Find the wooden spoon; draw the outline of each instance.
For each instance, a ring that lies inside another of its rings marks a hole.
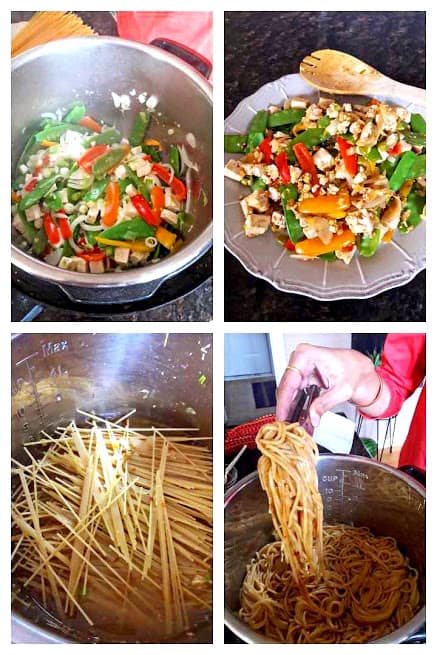
[[[399,98],[425,107],[425,90],[398,82],[384,75],[366,63],[346,53],[328,49],[313,51],[310,55],[306,56],[300,66],[300,74],[305,81],[312,86],[328,93],[337,94],[363,95],[372,97],[380,95]]]

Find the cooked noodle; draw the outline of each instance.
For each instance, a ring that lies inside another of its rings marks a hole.
[[[394,538],[374,536],[367,528],[342,525],[322,525],[323,517],[315,467],[317,447],[309,435],[296,424],[276,423],[262,427],[256,442],[263,454],[258,464],[261,483],[268,496],[274,525],[281,539],[263,547],[248,565],[240,596],[241,606],[239,617],[253,629],[278,642],[299,643],[365,643],[379,638],[402,626],[413,617],[419,606],[418,573],[398,549]]]

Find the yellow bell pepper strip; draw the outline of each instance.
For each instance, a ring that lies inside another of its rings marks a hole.
[[[118,213],[120,196],[119,187],[118,183],[111,181],[108,186],[106,193],[106,200],[104,212],[103,216],[101,221],[104,226],[111,227],[116,221]]]
[[[158,242],[167,249],[171,250],[176,240],[177,235],[164,228],[159,226],[156,231],[155,236]]]
[[[340,235],[335,235],[329,244],[325,244],[318,238],[306,239],[295,244],[296,253],[308,257],[316,257],[337,250],[341,250],[346,246],[355,244],[356,237],[350,230],[346,230]]]
[[[133,251],[147,253],[145,252],[150,252],[154,249],[145,244],[144,240],[140,241],[124,241],[111,239],[99,236],[96,236],[96,241],[100,244],[109,246],[120,247],[128,248]]]
[[[296,143],[293,147],[293,151],[296,158],[300,167],[304,173],[311,173],[312,186],[320,184],[319,183],[317,172],[313,159],[310,152],[305,144],[301,142],[302,143]]]
[[[13,190],[12,189],[11,196],[11,200],[16,203],[18,203],[21,199],[21,195],[15,191]]]
[[[162,145],[160,141],[156,139],[150,138],[144,140],[144,145],[147,146],[152,146],[157,147],[161,152],[162,150]]]
[[[341,137],[337,136],[336,141],[347,172],[354,177],[358,171],[358,155],[354,152],[350,153],[350,150],[353,149],[353,144]]]
[[[55,141],[52,141],[44,139],[41,143],[41,146],[46,147],[51,147],[59,144]]]
[[[328,215],[342,213],[350,207],[350,196],[346,193],[340,193],[336,195],[330,195],[307,198],[298,203],[298,209],[301,213],[310,214],[330,214]]]

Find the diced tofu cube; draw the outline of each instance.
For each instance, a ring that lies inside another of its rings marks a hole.
[[[13,217],[12,225],[20,234],[24,234],[25,230],[25,229],[19,215],[15,214]]]
[[[97,205],[95,205],[87,209],[88,210],[86,219],[86,223],[93,224],[94,224],[96,220],[99,213],[99,210]]]
[[[89,269],[90,273],[100,274],[105,272],[104,264],[103,260],[99,260],[101,261],[97,261],[93,262],[93,261],[89,262]]]
[[[179,200],[172,194],[171,189],[170,187],[166,187],[164,191],[165,197],[165,208],[170,210],[179,211],[181,205]]]
[[[25,210],[25,214],[28,221],[32,222],[40,218],[41,216],[41,210],[39,204],[36,204]]]
[[[139,178],[144,177],[150,174],[152,170],[152,163],[148,161],[143,160],[141,164],[137,167],[136,172]]]
[[[257,190],[245,197],[248,207],[256,210],[261,213],[266,212],[269,208],[269,198],[268,191]]]
[[[136,265],[147,260],[149,253],[145,253],[132,251],[130,254],[129,259],[130,263]]]
[[[36,229],[40,229],[43,225],[43,221],[42,218],[41,218],[34,220],[34,226]]]
[[[116,178],[119,179],[124,179],[126,176],[126,169],[124,165],[123,164],[119,164],[121,165],[117,166],[114,172]]]
[[[116,247],[114,253],[114,260],[119,264],[127,264],[129,260],[130,249],[128,248],[120,247]]]
[[[71,257],[72,261],[74,261],[75,269],[78,272],[82,273],[86,273],[88,269],[88,264],[85,260],[80,257]]]
[[[324,148],[319,148],[313,156],[314,163],[318,169],[323,171],[331,168],[334,164],[334,159],[332,155]]]
[[[132,148],[131,149],[131,155],[135,155],[142,154],[142,147],[140,146],[136,146]]]
[[[245,172],[239,161],[232,159],[230,159],[227,163],[225,167],[224,172],[225,176],[229,178],[240,182],[245,176]]]
[[[271,200],[275,202],[279,202],[280,200],[280,193],[278,189],[274,187],[270,186],[268,189],[269,196]]]
[[[178,222],[177,214],[172,211],[167,209],[163,209],[160,215],[162,219],[171,224],[177,226]]]
[[[271,217],[272,227],[274,226],[278,229],[284,229],[286,228],[286,224],[284,215],[280,212],[278,211],[274,211]]]
[[[21,164],[19,168],[19,169],[22,174],[26,174],[27,173],[29,169],[28,168],[25,164]]]
[[[309,103],[305,98],[299,97],[294,97],[289,100],[289,107],[293,109],[306,109]]]
[[[136,188],[133,184],[129,184],[126,188],[126,194],[130,197],[136,196],[138,192]]]
[[[246,236],[250,238],[258,236],[264,234],[269,228],[271,219],[270,215],[262,214],[249,214],[245,221],[244,228]]]

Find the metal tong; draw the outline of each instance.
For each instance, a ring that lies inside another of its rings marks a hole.
[[[287,421],[291,423],[298,423],[312,436],[314,431],[314,427],[311,423],[309,416],[309,409],[314,399],[318,397],[320,393],[320,388],[314,384],[306,387],[298,392],[291,406]]]

